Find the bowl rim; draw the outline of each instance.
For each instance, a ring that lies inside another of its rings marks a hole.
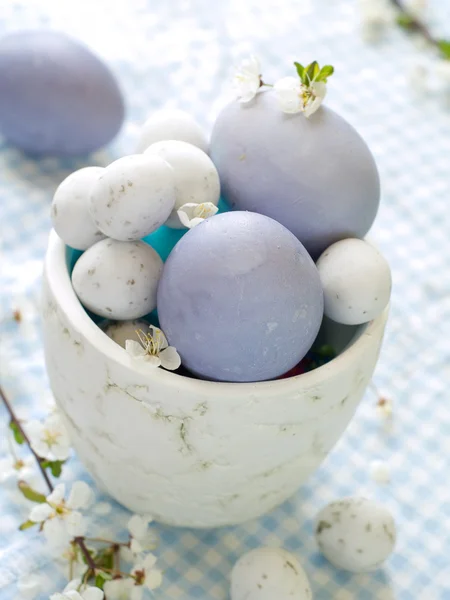
[[[373,339],[378,339],[377,332],[384,328],[389,310],[389,304],[377,318],[362,326],[355,338],[338,356],[327,363],[309,372],[283,379],[255,382],[219,382],[186,377],[160,368],[151,368],[144,363],[132,359],[123,348],[106,335],[98,325],[89,317],[75,293],[73,289],[66,259],[67,246],[52,228],[49,237],[44,267],[44,274],[57,305],[75,330],[79,334],[110,361],[118,363],[120,367],[150,379],[155,382],[167,386],[202,393],[217,392],[219,385],[221,393],[246,393],[254,391],[260,394],[273,394],[275,388],[281,393],[289,393],[290,389],[311,388],[327,379],[331,379],[336,374],[351,367],[352,363],[363,353],[365,348],[373,344]]]

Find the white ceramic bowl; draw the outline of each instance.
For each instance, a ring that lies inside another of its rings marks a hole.
[[[284,380],[238,384],[209,382],[189,378],[134,362],[123,349],[105,335],[87,315],[72,289],[69,273],[70,252],[52,231],[45,263],[43,325],[46,361],[51,386],[79,456],[100,487],[132,511],[151,514],[159,521],[176,526],[212,527],[239,523],[263,514],[290,497],[323,460],[345,430],[371,378],[381,347],[387,312],[366,326],[350,328],[327,323],[326,339],[342,350],[337,358],[314,371]]]

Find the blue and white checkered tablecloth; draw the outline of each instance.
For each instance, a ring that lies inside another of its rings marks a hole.
[[[398,29],[392,28],[376,46],[368,46],[362,39],[356,0],[166,0],[102,0],[73,2],[54,0],[5,0],[0,7],[0,32],[43,25],[60,28],[86,41],[112,66],[126,94],[129,119],[120,137],[108,148],[84,160],[31,159],[0,141],[0,379],[22,418],[45,415],[51,399],[45,369],[36,307],[41,269],[49,228],[49,206],[55,186],[72,170],[90,164],[104,164],[133,150],[137,126],[154,108],[165,105],[187,109],[208,127],[219,109],[234,63],[251,51],[260,57],[268,81],[289,73],[292,60],[334,63],[336,74],[330,81],[327,103],[349,120],[366,138],[376,157],[383,182],[382,207],[372,236],[392,263],[394,285],[390,323],[375,380],[380,389],[394,401],[394,427],[386,432],[375,411],[376,395],[368,392],[351,425],[331,455],[295,497],[265,517],[239,527],[210,531],[179,530],[155,526],[161,540],[157,552],[165,575],[164,586],[154,593],[155,600],[227,600],[229,568],[242,553],[261,544],[280,544],[298,554],[310,578],[316,600],[450,600],[450,270],[450,89],[419,92],[410,76],[414,66],[434,64],[428,52]],[[395,515],[399,532],[396,551],[384,568],[375,573],[355,576],[334,569],[318,553],[312,534],[312,521],[320,506],[335,497],[363,492],[381,500]],[[37,534],[16,530],[27,514],[27,503],[18,499],[11,479],[0,486],[0,600],[19,598],[15,581],[21,575],[37,570],[44,579],[43,599],[64,586],[64,569],[51,559]],[[450,1],[430,0],[427,18],[438,36],[450,36]],[[128,512],[114,503],[112,513],[96,519],[98,531],[124,534]],[[380,488],[369,476],[372,460],[386,461],[391,471],[391,484]],[[66,466],[64,479],[89,478],[75,456]],[[19,325],[10,317],[14,308],[22,309],[23,319]],[[6,436],[1,433],[0,459],[7,455]]]

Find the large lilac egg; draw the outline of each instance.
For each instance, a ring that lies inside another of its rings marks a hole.
[[[111,140],[121,127],[124,115],[124,103],[117,83],[110,70],[87,47],[63,33],[47,30],[32,30],[12,33],[0,39],[0,131],[9,141],[25,151],[33,154],[64,155],[81,155],[97,149]]]
[[[380,189],[378,171],[371,152],[364,141],[351,125],[329,108],[322,107],[308,119],[301,113],[292,115],[283,113],[273,91],[259,93],[251,103],[245,105],[233,100],[220,114],[215,124],[210,145],[210,155],[219,173],[223,196],[234,209],[254,211],[272,217],[288,228],[301,242],[315,259],[331,244],[341,239],[352,237],[364,237],[374,221],[379,205]]]
[[[158,288],[157,305],[161,326],[171,345],[176,347],[182,359],[182,364],[198,376],[213,380],[239,382],[259,381],[276,378],[297,364],[310,348],[319,330],[323,313],[323,292],[316,267],[302,244],[282,225],[270,218],[256,213],[238,211],[215,215],[187,232],[174,248],[165,264]]]

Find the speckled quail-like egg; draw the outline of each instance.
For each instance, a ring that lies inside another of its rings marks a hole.
[[[208,142],[205,134],[202,128],[193,117],[184,111],[176,109],[164,109],[154,113],[143,125],[139,141],[137,147],[137,152],[142,152],[152,144],[159,141],[168,140],[176,140],[186,142],[198,147],[206,153],[208,150]]]
[[[377,502],[361,497],[349,497],[331,503],[324,507],[318,514],[315,524],[315,532],[316,540],[321,551],[328,560],[336,567],[357,573],[375,570],[384,562],[393,551],[396,540],[396,529],[394,519],[388,510]]]
[[[110,321],[106,321],[101,324],[101,328],[107,336],[111,338],[115,342],[124,348],[125,348],[127,339],[128,340],[140,341],[136,331],[142,331],[147,334],[150,331],[148,322],[137,319],[136,320],[119,322]]]
[[[231,575],[231,600],[312,600],[313,596],[308,579],[297,558],[286,550],[278,548],[261,547],[247,553],[240,558],[233,568]]]
[[[191,144],[181,141],[169,141],[158,142],[152,145],[145,151],[144,155],[156,155],[168,162],[174,169],[176,192],[176,199],[174,209],[165,224],[170,227],[177,228],[183,228],[176,211],[183,205],[187,203],[203,203],[210,202],[217,206],[220,195],[220,185],[218,173],[213,163],[206,153]]]
[[[323,316],[323,295],[317,270],[311,258],[296,237],[278,222],[256,213],[234,211],[212,216],[188,231],[175,246],[165,263],[158,291],[158,314],[162,329],[171,345],[177,348],[184,366],[198,376],[218,381],[245,382],[273,379],[288,371],[302,359],[316,338]]]
[[[105,235],[120,241],[130,241],[137,240],[149,234],[159,228],[168,218],[174,206],[175,200],[175,182],[173,170],[169,164],[157,156],[137,154],[124,157],[115,161],[105,168],[103,173],[92,188],[89,207],[91,215],[96,225]]]
[[[52,203],[51,216],[54,229],[61,239],[68,245],[78,250],[85,250],[95,243],[101,240],[104,236],[95,224],[89,213],[89,198],[92,187],[104,170],[100,167],[86,167],[76,171],[63,180],[55,192]]]
[[[162,269],[162,262],[155,250],[143,242],[122,242],[110,239],[105,239],[90,247],[78,260],[72,272],[72,281],[75,292],[84,306],[97,315],[111,319],[120,320],[137,319],[151,312],[156,306],[156,292]]]
[[[338,323],[349,325],[355,325],[365,323],[375,318],[382,312],[389,302],[392,285],[390,267],[386,260],[377,249],[366,241],[352,238],[337,242],[326,249],[317,262],[317,266],[324,291],[324,314]]]

